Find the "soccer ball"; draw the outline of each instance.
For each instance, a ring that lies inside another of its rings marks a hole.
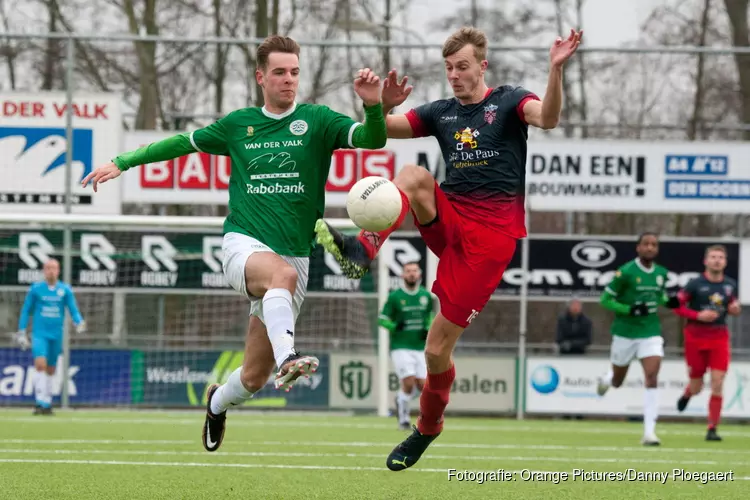
[[[347,200],[347,211],[350,218],[358,227],[366,231],[378,232],[389,228],[397,221],[402,209],[402,200],[400,192],[394,183],[382,177],[370,176],[357,181],[349,192]]]

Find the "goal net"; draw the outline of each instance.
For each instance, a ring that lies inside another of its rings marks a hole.
[[[0,406],[34,404],[32,350],[23,351],[12,342],[29,284],[43,279],[42,263],[51,256],[60,260],[65,278],[66,253],[70,261],[70,281],[87,327],[86,333],[76,333],[68,315],[70,356],[66,374],[62,354],[53,383],[54,405],[60,405],[63,383],[67,379],[67,400],[71,406],[195,407],[204,405],[206,385],[224,381],[242,362],[250,303],[227,285],[221,268],[221,218],[123,216],[116,218],[74,216],[0,217]],[[416,260],[426,263],[424,243],[415,234],[395,233],[363,280],[350,280],[344,276],[333,258],[316,245],[311,257],[307,297],[297,322],[295,340],[297,349],[320,356],[321,365],[316,376],[299,382],[289,394],[274,390],[271,382],[247,404],[265,407],[325,408],[329,403],[329,356],[337,352],[378,354],[378,310],[384,298],[382,283],[388,290],[398,286],[401,264]],[[347,232],[356,230],[348,219],[333,220],[334,225]],[[71,248],[65,246],[65,222],[70,223]]]

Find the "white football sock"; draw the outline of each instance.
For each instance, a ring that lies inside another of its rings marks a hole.
[[[275,360],[279,371],[284,360],[293,354],[294,342],[294,320],[292,296],[290,292],[286,289],[276,288],[267,291],[262,300],[263,308],[263,315],[269,338],[272,345]]]
[[[644,396],[644,411],[643,415],[644,423],[644,435],[652,435],[655,431],[656,422],[658,418],[658,388],[646,388]]]
[[[610,367],[607,372],[603,379],[603,380],[607,385],[611,385],[612,383],[613,375],[614,375],[612,367]]]
[[[50,397],[48,389],[48,381],[49,377],[46,372],[42,371],[36,371],[34,383],[35,387],[35,398],[37,402],[43,406],[50,406]]]
[[[412,399],[412,394],[417,391],[413,390],[411,394],[406,394],[403,390],[399,390],[397,397],[398,397],[399,407],[398,409],[399,413],[398,417],[400,423],[409,422],[410,418],[409,407],[410,400]]]
[[[55,375],[48,375],[47,373],[46,382],[47,380],[46,387],[46,396],[50,405],[52,404],[53,396],[53,387],[55,379]]]
[[[252,398],[254,393],[247,390],[241,381],[241,373],[242,367],[238,367],[229,377],[226,382],[217,389],[212,398],[211,403],[211,411],[215,416],[225,411],[230,406],[243,404],[241,403]]]

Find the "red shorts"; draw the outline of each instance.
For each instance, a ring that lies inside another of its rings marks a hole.
[[[702,378],[707,370],[727,371],[731,357],[730,350],[730,344],[728,332],[724,335],[701,336],[692,332],[690,325],[684,329],[684,343],[685,357],[689,370],[689,377],[692,379]]]
[[[417,226],[426,244],[440,259],[437,270],[437,275],[431,291],[439,298],[441,314],[457,325],[465,328],[479,314],[501,282],[503,274],[515,253],[517,239],[458,214],[453,204],[436,183],[435,188],[435,200],[438,217],[437,221],[424,227],[417,222]]]

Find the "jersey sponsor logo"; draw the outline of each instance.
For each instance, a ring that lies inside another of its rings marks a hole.
[[[258,185],[246,184],[247,190],[247,194],[264,195],[295,194],[305,194],[305,185],[300,181],[296,184],[282,184],[278,183],[270,185],[264,184]]]
[[[597,268],[607,266],[615,260],[616,256],[616,252],[614,248],[606,242],[598,241],[586,241],[576,244],[571,251],[571,257],[575,263],[583,267],[592,268]]]
[[[254,134],[254,127],[252,126],[248,126],[247,129],[247,135],[248,137],[252,137]]]
[[[140,277],[140,284],[143,286],[166,287],[172,287],[176,286],[178,274],[178,266],[175,259],[178,254],[177,249],[162,235],[143,235],[141,241],[141,246],[142,260],[151,271],[142,271]]]
[[[497,105],[491,104],[484,107],[484,119],[488,124],[492,124],[496,118]]]
[[[303,135],[307,132],[308,128],[308,123],[303,120],[296,120],[291,123],[289,128],[291,133],[297,136]]]
[[[115,284],[117,279],[117,265],[112,256],[116,253],[116,249],[112,243],[102,234],[98,233],[87,233],[82,235],[80,240],[81,254],[81,259],[88,268],[79,270],[79,282],[82,285],[97,286],[111,286]]]
[[[202,242],[202,259],[204,263],[210,270],[209,272],[203,272],[201,278],[202,286],[206,288],[224,288],[228,286],[225,275],[223,273],[223,237],[219,236],[204,236]]]
[[[54,247],[43,234],[35,232],[23,232],[19,234],[19,258],[28,268],[18,270],[18,284],[30,284],[44,279],[42,268],[45,262],[51,258],[51,256],[55,251]]]
[[[286,152],[281,152],[277,153],[269,152],[254,158],[248,162],[247,170],[257,169],[260,166],[274,166],[280,169],[285,169],[292,171],[296,169],[296,161],[291,159],[291,154]]]
[[[455,132],[454,139],[458,141],[456,145],[456,149],[461,152],[467,146],[472,149],[476,149],[478,147],[478,143],[476,139],[480,134],[478,130],[473,130],[469,127],[466,127],[465,129]]]
[[[262,143],[247,143],[243,145],[246,150],[261,149],[275,149],[293,147],[300,147],[304,146],[304,142],[300,138],[295,140],[269,141]]]
[[[710,296],[709,297],[710,302],[715,305],[719,306],[723,305],[723,297],[720,293],[715,293]]]

